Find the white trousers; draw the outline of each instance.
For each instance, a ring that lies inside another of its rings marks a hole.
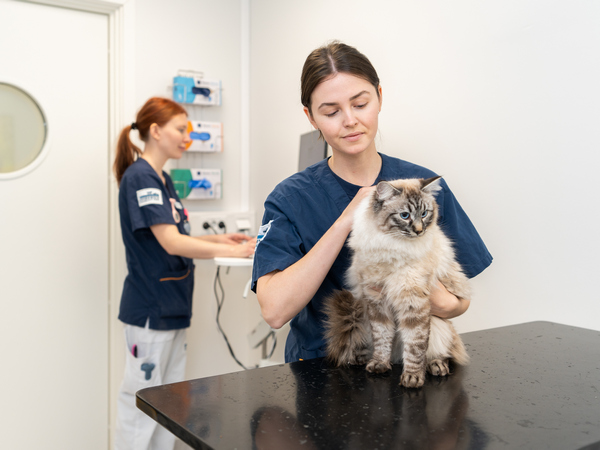
[[[182,381],[185,375],[186,353],[186,329],[163,331],[158,331],[129,325],[125,325],[125,338],[127,347],[125,375],[119,393],[117,404],[117,420],[115,434],[115,450],[172,450],[175,442],[175,436],[136,407],[136,400],[135,395],[138,390],[150,387]],[[137,349],[137,357],[132,353],[135,345]]]

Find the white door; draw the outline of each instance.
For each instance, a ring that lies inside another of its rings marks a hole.
[[[0,82],[7,81],[25,88],[39,102],[46,114],[51,138],[49,150],[42,163],[30,173],[12,180],[0,179],[0,449],[108,449],[108,238],[109,160],[108,123],[108,17],[104,15],[11,0],[0,0]]]

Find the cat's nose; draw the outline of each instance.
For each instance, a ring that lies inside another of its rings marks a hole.
[[[423,230],[423,227],[421,223],[420,222],[418,223],[413,224],[413,231],[418,235],[422,234]]]

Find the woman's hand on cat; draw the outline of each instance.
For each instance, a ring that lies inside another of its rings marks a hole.
[[[438,281],[437,284],[437,288],[432,291],[430,296],[431,314],[441,318],[448,319],[459,316],[465,312],[470,305],[470,300],[466,299],[460,299],[448,291],[442,283]]]
[[[370,186],[366,187],[362,187],[353,199],[346,208],[336,222],[343,224],[345,228],[347,228],[349,234],[352,228],[354,220],[354,215],[355,211],[358,206],[366,197],[370,196],[371,192],[377,188],[374,186]]]
[[[278,329],[298,314],[308,303],[317,292],[344,244],[352,228],[355,210],[362,200],[373,191],[376,187],[362,187],[342,214],[311,250],[299,260],[282,271],[274,271],[260,277],[257,281],[257,298],[260,305],[263,318],[272,328]]]

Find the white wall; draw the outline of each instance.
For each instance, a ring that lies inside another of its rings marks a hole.
[[[189,70],[202,71],[206,79],[220,79],[222,83],[222,105],[215,107],[186,105],[190,119],[214,121],[224,123],[224,152],[219,154],[188,153],[172,167],[202,167],[224,169],[223,186],[223,198],[219,200],[188,202],[185,206],[190,210],[214,210],[229,209],[234,210],[238,208],[241,171],[239,163],[241,140],[240,134],[241,74],[241,20],[239,0],[231,0],[220,2],[205,0],[198,1],[174,0],[166,4],[161,0],[136,0],[135,94],[136,104],[139,108],[151,95],[172,97],[172,81],[178,70]]]
[[[594,193],[594,178],[599,168],[600,70],[600,3],[580,0],[570,2],[522,0],[498,1],[361,1],[355,0],[286,2],[252,0],[251,106],[252,204],[259,213],[264,199],[277,183],[295,171],[299,134],[311,130],[299,101],[299,77],[304,60],[310,51],[334,38],[355,46],[370,58],[380,75],[383,93],[378,150],[428,167],[444,176],[495,257],[492,266],[474,280],[475,295],[469,312],[454,321],[461,332],[535,320],[548,320],[600,330],[600,297],[594,283],[599,270],[600,239],[596,230],[600,215]]]

